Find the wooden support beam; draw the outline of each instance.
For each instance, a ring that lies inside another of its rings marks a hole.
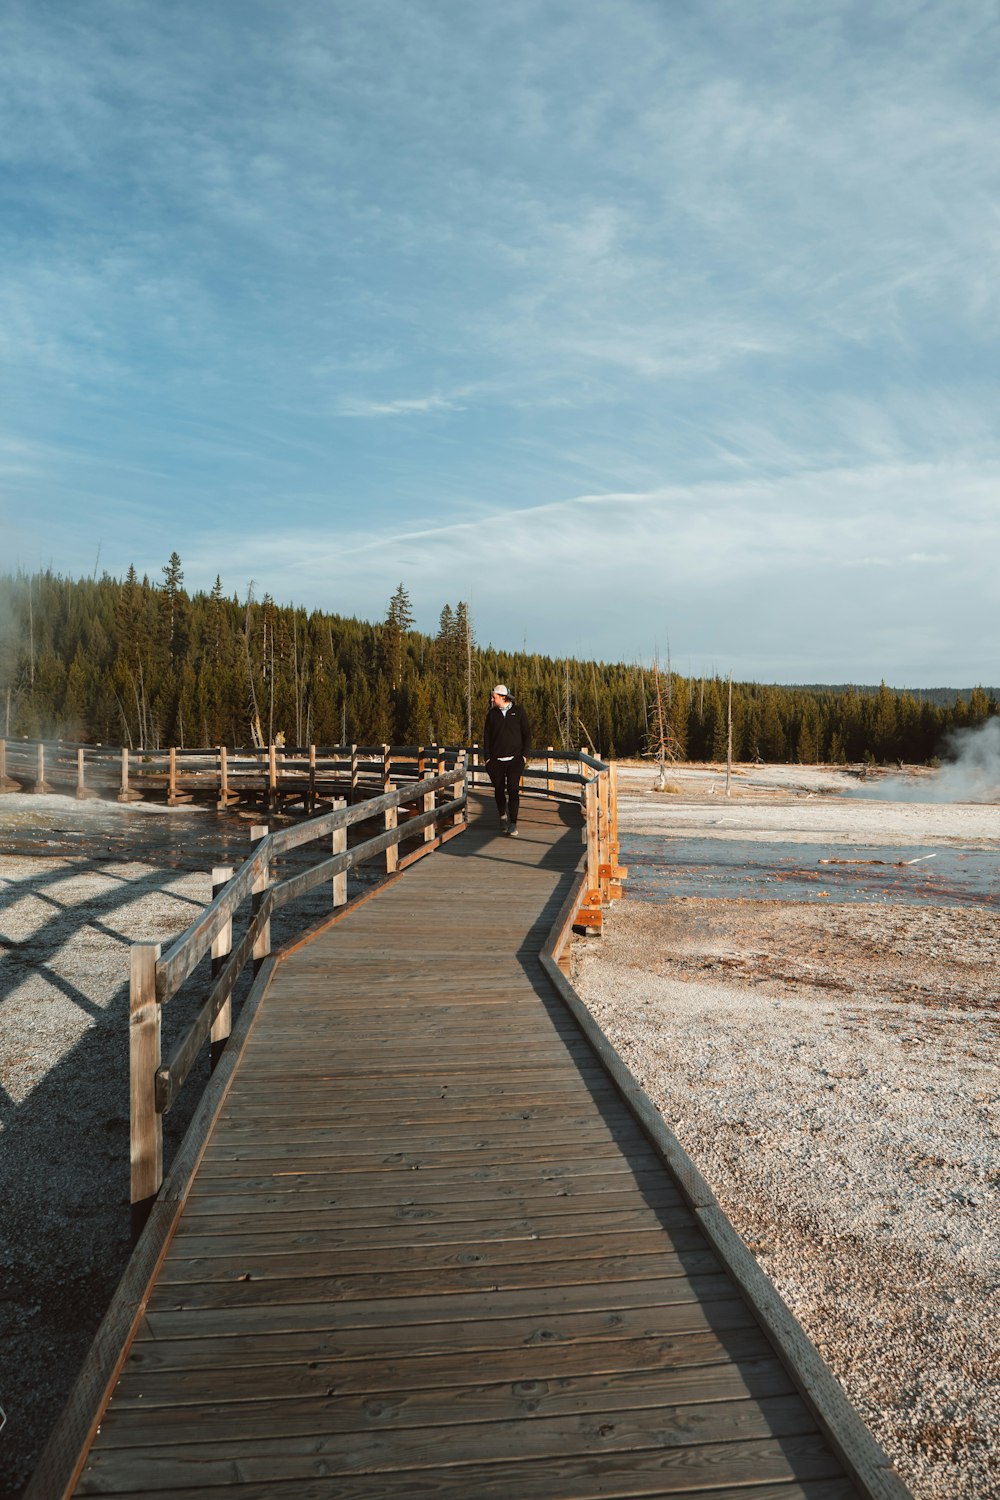
[[[590,889],[580,898],[580,902],[573,920],[573,927],[581,928],[588,932],[601,932],[603,923],[602,900],[602,892],[598,889]]]

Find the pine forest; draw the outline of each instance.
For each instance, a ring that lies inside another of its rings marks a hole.
[[[504,680],[528,712],[536,746],[583,747],[604,756],[720,761],[727,757],[730,685],[723,675],[687,679],[667,667],[555,658],[479,645],[467,603],[443,603],[435,636],[416,631],[408,589],[400,582],[378,623],[277,603],[268,595],[227,596],[218,577],[211,593],[185,591],[181,558],[174,552],[157,580],[128,576],[70,580],[49,572],[0,576],[0,731],[4,737],[43,738],[150,748],[283,743],[290,745],[467,743],[479,739],[492,683]],[[734,761],[856,763],[931,762],[941,754],[951,730],[976,726],[1000,711],[996,690],[979,687],[947,695],[868,687],[783,686],[732,682],[732,754]]]

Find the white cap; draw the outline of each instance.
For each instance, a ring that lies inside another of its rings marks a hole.
[[[494,695],[498,695],[505,698],[509,698],[512,696],[509,691],[506,685],[501,684],[497,684],[492,691]]]

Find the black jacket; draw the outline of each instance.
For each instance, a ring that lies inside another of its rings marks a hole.
[[[486,716],[482,741],[485,760],[515,757],[528,758],[531,746],[530,729],[525,711],[518,704],[512,704],[505,714],[495,705],[491,706]]]

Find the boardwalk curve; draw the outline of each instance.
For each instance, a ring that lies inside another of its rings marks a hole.
[[[575,808],[533,804],[522,811],[520,840],[502,839],[488,807],[460,837],[273,967],[266,993],[246,1019],[205,1108],[211,1126],[175,1168],[147,1230],[146,1260],[106,1321],[102,1368],[115,1376],[97,1431],[65,1421],[28,1494],[52,1500],[52,1478],[79,1447],[68,1494],[353,1498],[714,1496],[716,1500],[836,1500],[857,1494],[906,1495],[874,1444],[848,1422],[831,1437],[808,1360],[778,1358],[752,1302],[761,1293],[681,1153],[678,1178],[663,1166],[672,1144],[643,1112],[614,1056],[599,1057],[573,1014],[572,993],[543,951],[552,926],[572,912],[582,838]]]

